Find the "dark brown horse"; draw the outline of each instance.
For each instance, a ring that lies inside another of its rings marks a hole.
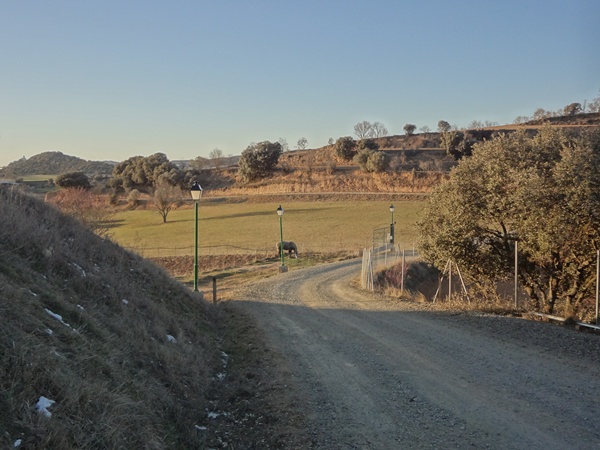
[[[298,252],[297,247],[295,243],[291,241],[284,241],[282,242],[283,246],[283,250],[288,251],[289,257],[295,256],[293,257],[297,258],[298,256]],[[278,255],[281,255],[281,243],[277,242],[276,246],[278,253]]]

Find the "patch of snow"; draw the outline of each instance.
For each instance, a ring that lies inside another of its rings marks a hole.
[[[70,325],[63,321],[63,319],[61,315],[57,314],[46,308],[45,311],[52,317],[60,322],[66,326],[70,328]]]
[[[216,375],[216,377],[219,381],[223,381],[225,379],[226,375],[225,373],[220,373]]]
[[[225,367],[226,367],[228,363],[229,355],[226,353],[222,351],[221,352],[221,360],[224,368]]]
[[[17,448],[21,446],[22,441],[21,439],[17,439],[13,444],[13,448]]]
[[[170,342],[175,343],[177,343],[177,341],[175,337],[171,335],[168,334],[167,336],[167,340]]]
[[[61,315],[54,313],[50,310],[49,309],[45,309],[45,310],[47,313],[48,314],[57,320],[64,323]]]
[[[70,265],[74,267],[77,271],[78,270],[81,275],[81,276],[85,278],[87,275],[85,271],[82,267],[75,263],[70,263]]]
[[[195,425],[195,429],[200,431],[204,431],[208,429],[206,428],[208,427],[204,426]]]
[[[126,299],[122,299],[122,303],[126,305],[130,302]]]
[[[84,310],[84,307],[78,304],[76,305],[79,309]]]
[[[38,401],[35,407],[38,412],[49,418],[52,415],[51,412],[47,410],[55,403],[55,401],[47,398],[45,396],[41,396]]]
[[[208,418],[212,419],[216,419],[221,415],[215,412],[209,412],[208,414]]]
[[[45,330],[48,335],[52,335],[53,333],[53,331],[51,329],[47,328],[45,329],[47,330]]]
[[[29,290],[29,293],[35,297],[38,297],[38,294],[34,293],[33,291]]]

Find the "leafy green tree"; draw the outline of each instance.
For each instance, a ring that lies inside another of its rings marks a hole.
[[[375,140],[371,139],[363,139],[358,143],[358,147],[359,151],[365,149],[373,151],[375,151],[379,150],[379,145]]]
[[[501,135],[476,145],[473,156],[461,160],[448,181],[439,186],[430,196],[420,227],[420,247],[423,257],[441,270],[449,259],[456,262],[469,280],[482,289],[497,281],[510,279],[514,269],[514,244],[518,240],[519,258],[519,280],[529,296],[533,307],[548,313],[583,316],[585,312],[585,299],[593,294],[595,283],[595,251],[600,248],[600,235],[597,225],[600,219],[600,132],[590,135],[569,136],[564,132],[547,128],[540,131],[533,139],[523,132]]]
[[[438,130],[440,133],[449,131],[451,128],[451,126],[447,121],[441,120],[438,123]]]
[[[169,161],[165,154],[161,153],[157,153],[148,157],[136,156],[130,158],[118,164],[113,170],[113,178],[111,182],[112,187],[116,189],[122,189],[129,191],[134,188],[142,191],[151,192],[159,181],[167,179],[172,184],[180,184],[183,182],[185,175],[175,164]]]
[[[414,134],[414,133],[416,129],[416,125],[412,124],[405,124],[403,128],[405,132],[405,134],[409,136]]]
[[[367,163],[369,158],[373,152],[372,150],[366,149],[362,149],[358,150],[358,151],[353,158],[353,160],[362,170],[367,171]]]
[[[464,156],[470,156],[472,152],[472,147],[476,141],[470,136],[459,130],[449,130],[441,133],[440,138],[441,147],[445,149],[447,154],[452,155],[456,160],[460,159]]]
[[[250,145],[242,153],[238,164],[239,170],[239,174],[243,181],[247,182],[266,177],[275,168],[282,153],[282,148],[279,142],[272,143],[268,141],[264,141],[257,144]]]
[[[582,112],[582,105],[579,103],[575,102],[568,105],[564,107],[563,114],[566,116],[573,116]]]
[[[389,164],[388,158],[386,154],[380,151],[373,151],[370,155],[367,161],[366,166],[366,170],[369,172],[384,172],[387,168]]]
[[[362,148],[356,154],[353,159],[356,164],[363,170],[367,172],[380,172],[384,171],[388,166],[388,158],[383,152],[366,148]]]
[[[90,181],[87,175],[82,172],[69,172],[57,176],[55,182],[56,185],[62,188],[77,188],[90,189],[91,185]]]
[[[335,151],[338,156],[346,160],[351,160],[356,153],[356,141],[352,137],[346,136],[348,137],[342,137],[338,138],[335,144]]]

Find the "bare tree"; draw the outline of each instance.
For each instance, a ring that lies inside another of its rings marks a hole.
[[[425,125],[421,127],[420,126],[420,131],[424,134],[426,135],[431,132],[431,128],[429,126]]]
[[[359,139],[364,139],[372,136],[372,124],[367,121],[363,121],[358,123],[354,126],[354,130],[356,135]]]
[[[308,140],[304,137],[302,137],[298,139],[297,144],[297,148],[302,150],[306,149],[308,142]]]
[[[532,118],[535,120],[540,120],[548,118],[552,116],[553,114],[552,112],[544,110],[543,108],[537,108],[533,114]]]
[[[286,139],[284,138],[279,138],[277,142],[281,145],[282,152],[285,152],[289,151],[289,145]]]
[[[592,100],[587,104],[587,110],[591,113],[593,113],[600,112],[600,96]]]
[[[513,123],[516,124],[523,124],[529,121],[531,119],[527,116],[518,116],[514,119]]]
[[[212,161],[215,168],[219,168],[223,165],[224,157],[223,151],[218,148],[214,148],[210,153],[209,156]]]
[[[154,206],[161,216],[163,220],[163,224],[167,222],[167,217],[171,210],[180,203],[183,197],[183,193],[181,189],[166,182],[161,182],[155,190],[153,200]]]
[[[92,194],[89,190],[80,187],[63,189],[58,192],[49,201],[64,213],[74,217],[99,236],[106,236],[110,227],[110,221],[113,211],[108,204],[104,197]]]
[[[199,156],[195,158],[196,159],[190,161],[190,166],[194,169],[198,170],[202,170],[210,167],[210,160],[204,157],[200,156]]]
[[[388,131],[384,125],[382,123],[378,122],[374,122],[371,127],[371,136],[369,137],[384,137],[388,135]]]

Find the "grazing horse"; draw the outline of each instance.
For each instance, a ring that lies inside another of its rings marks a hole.
[[[283,241],[283,249],[284,251],[288,251],[289,255],[289,257],[292,257],[292,254],[296,259],[298,256],[298,252],[297,247],[295,243],[291,241],[287,242],[288,241]],[[281,243],[277,242],[276,246],[278,253],[278,255],[281,255]]]

